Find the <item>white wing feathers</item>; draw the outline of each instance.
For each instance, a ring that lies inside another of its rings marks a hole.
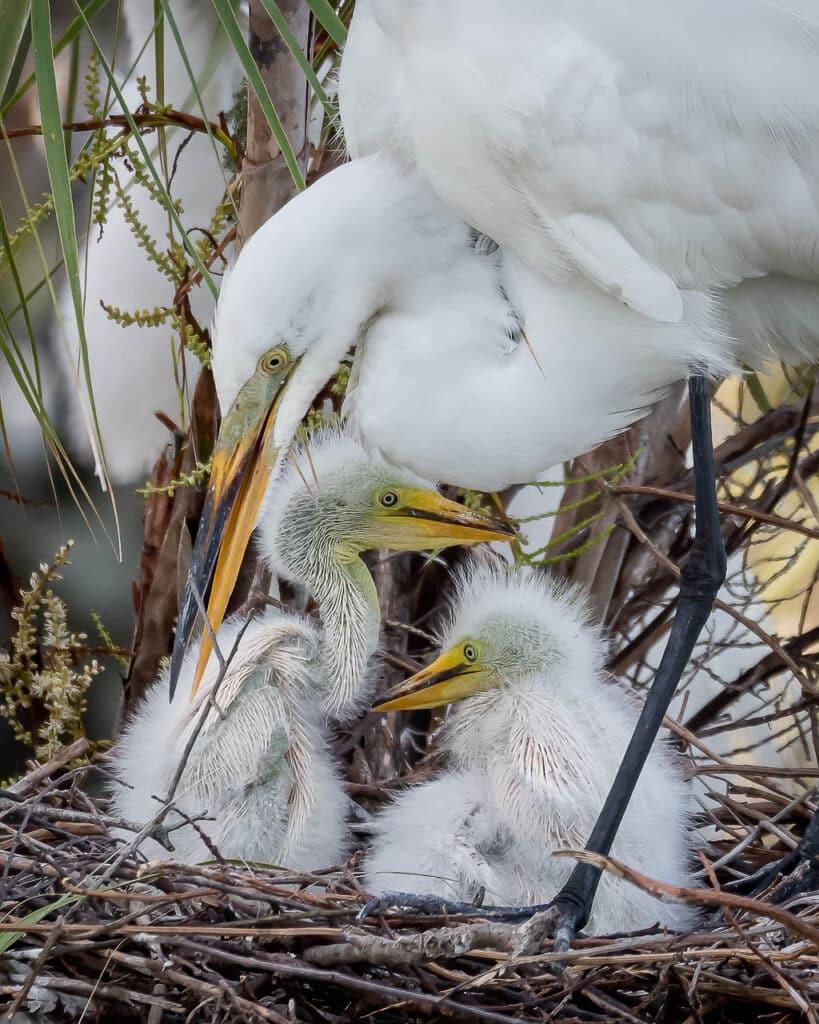
[[[576,213],[549,222],[549,230],[552,238],[574,265],[603,290],[643,316],[662,322],[679,322],[683,315],[683,298],[679,289],[668,275],[642,257],[610,222],[584,213]]]
[[[351,33],[369,45],[352,49],[341,70],[342,121],[349,121],[360,152],[384,148],[419,166],[439,194],[459,215],[549,277],[557,263],[573,265],[603,290],[645,316],[661,322],[678,322],[682,313],[680,289],[712,292],[773,273],[811,282],[819,280],[819,93],[805,85],[819,77],[819,13],[813,0],[610,0],[513,0],[501,6],[492,0],[404,0],[399,14],[393,0],[361,0]],[[377,97],[384,114],[363,123],[366,96]]]

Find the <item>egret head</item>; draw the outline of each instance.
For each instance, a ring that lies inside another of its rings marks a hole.
[[[445,498],[431,484],[406,471],[396,469],[368,456],[357,441],[343,432],[329,428],[314,435],[308,443],[291,451],[286,467],[269,494],[260,522],[260,547],[272,570],[278,575],[303,584],[314,593],[322,571],[351,565],[365,550],[384,548],[399,551],[422,551],[489,540],[511,540],[515,532],[508,523]]]
[[[411,552],[496,540],[507,541],[514,537],[514,528],[505,522],[442,497],[433,485],[368,457],[358,442],[338,428],[318,431],[306,444],[293,447],[276,486],[270,489],[260,521],[260,552],[276,574],[306,587],[322,608],[325,627],[332,632],[335,623],[341,633],[367,631],[355,603],[358,598],[377,612],[377,599],[372,581],[359,557],[362,552],[376,547]],[[369,656],[353,636],[338,636],[339,646],[356,648],[358,655]],[[210,645],[203,641],[199,662],[204,666]],[[193,680],[193,693],[198,687],[199,672]],[[353,680],[359,668],[346,674]]]
[[[479,565],[466,572],[459,581],[451,622],[446,631],[444,653],[424,669],[394,689],[374,710],[383,711],[433,708],[491,691],[499,693],[521,686],[557,690],[583,680],[596,679],[602,669],[604,645],[599,631],[592,626],[588,608],[581,592],[536,574],[524,575],[503,566]]]
[[[194,593],[203,594],[213,576],[208,615],[215,630],[220,625],[270,477],[315,396],[335,372],[338,364],[397,286],[409,262],[422,258],[425,249],[420,240],[414,247],[406,241],[419,235],[409,227],[424,217],[416,208],[417,189],[385,160],[370,158],[342,166],[297,196],[273,216],[249,239],[222,285],[215,318],[213,372],[223,418],[215,450],[210,482],[189,572],[185,598],[179,617],[170,677],[174,681],[200,605]]]

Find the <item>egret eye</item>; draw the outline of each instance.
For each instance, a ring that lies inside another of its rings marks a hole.
[[[286,366],[290,359],[288,349],[281,346],[272,349],[263,355],[259,362],[259,370],[263,373],[270,375],[276,373]]]
[[[475,648],[472,644],[466,643],[463,648],[463,656],[466,662],[471,663],[475,662],[477,658],[477,652]]]
[[[390,490],[382,493],[380,496],[379,500],[382,506],[386,508],[391,508],[396,506],[399,500],[398,495],[395,491]]]

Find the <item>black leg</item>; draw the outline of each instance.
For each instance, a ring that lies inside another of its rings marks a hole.
[[[707,378],[693,372],[689,378],[689,394],[695,488],[695,536],[690,554],[681,574],[679,603],[669,639],[655,678],[623,760],[586,846],[587,850],[604,855],[608,854],[640,774],[700,633],[712,609],[714,599],[726,575],[726,556],[721,534],[715,486],[710,415],[710,392]],[[577,930],[586,923],[601,875],[600,869],[590,864],[576,864],[568,881],[555,900],[564,922],[556,937],[560,946],[567,948]]]
[[[713,461],[709,384],[704,376],[693,372],[689,378],[689,392],[695,488],[695,536],[690,554],[681,574],[679,603],[669,639],[655,678],[623,760],[586,846],[587,850],[604,855],[608,854],[640,774],[700,633],[712,609],[713,603],[726,574],[726,556],[721,534]],[[551,904],[526,908],[498,907],[481,908],[429,896],[415,896],[403,893],[389,893],[369,903],[361,912],[361,917],[387,906],[406,906],[428,912],[435,908],[445,908],[452,914],[521,920],[541,912],[555,929],[555,950],[565,950],[587,921],[601,874],[600,869],[588,864],[577,864],[564,887]]]
[[[788,898],[799,890],[804,891],[815,886],[819,880],[819,809],[813,815],[798,846],[778,861],[761,869],[749,876],[723,886],[723,891],[744,895],[755,896],[764,891],[777,878],[791,875],[800,864],[807,863],[807,871],[795,887],[786,886],[784,895]],[[782,893],[776,902],[783,902]]]

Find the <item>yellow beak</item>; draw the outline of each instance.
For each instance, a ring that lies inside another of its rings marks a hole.
[[[381,547],[397,550],[415,551],[432,550],[450,546],[488,541],[509,541],[515,538],[515,530],[509,523],[449,500],[433,490],[405,489],[400,492],[400,502],[393,508],[379,509],[370,540],[373,547]]]
[[[276,414],[287,378],[295,365],[294,361],[282,375],[271,377],[262,382],[252,377],[223,421],[213,458],[210,481],[189,568],[183,603],[180,609],[171,662],[170,695],[172,699],[187,646],[203,605],[211,577],[213,581],[207,607],[207,618],[215,636],[219,630],[246,551],[277,454],[272,438]],[[195,695],[212,648],[211,631],[205,627],[190,697]]]
[[[485,668],[478,662],[467,662],[463,655],[463,647],[459,645],[444,653],[426,668],[420,671],[385,695],[387,699],[375,706],[373,710],[378,712],[428,709],[463,700],[498,685],[495,674]]]

